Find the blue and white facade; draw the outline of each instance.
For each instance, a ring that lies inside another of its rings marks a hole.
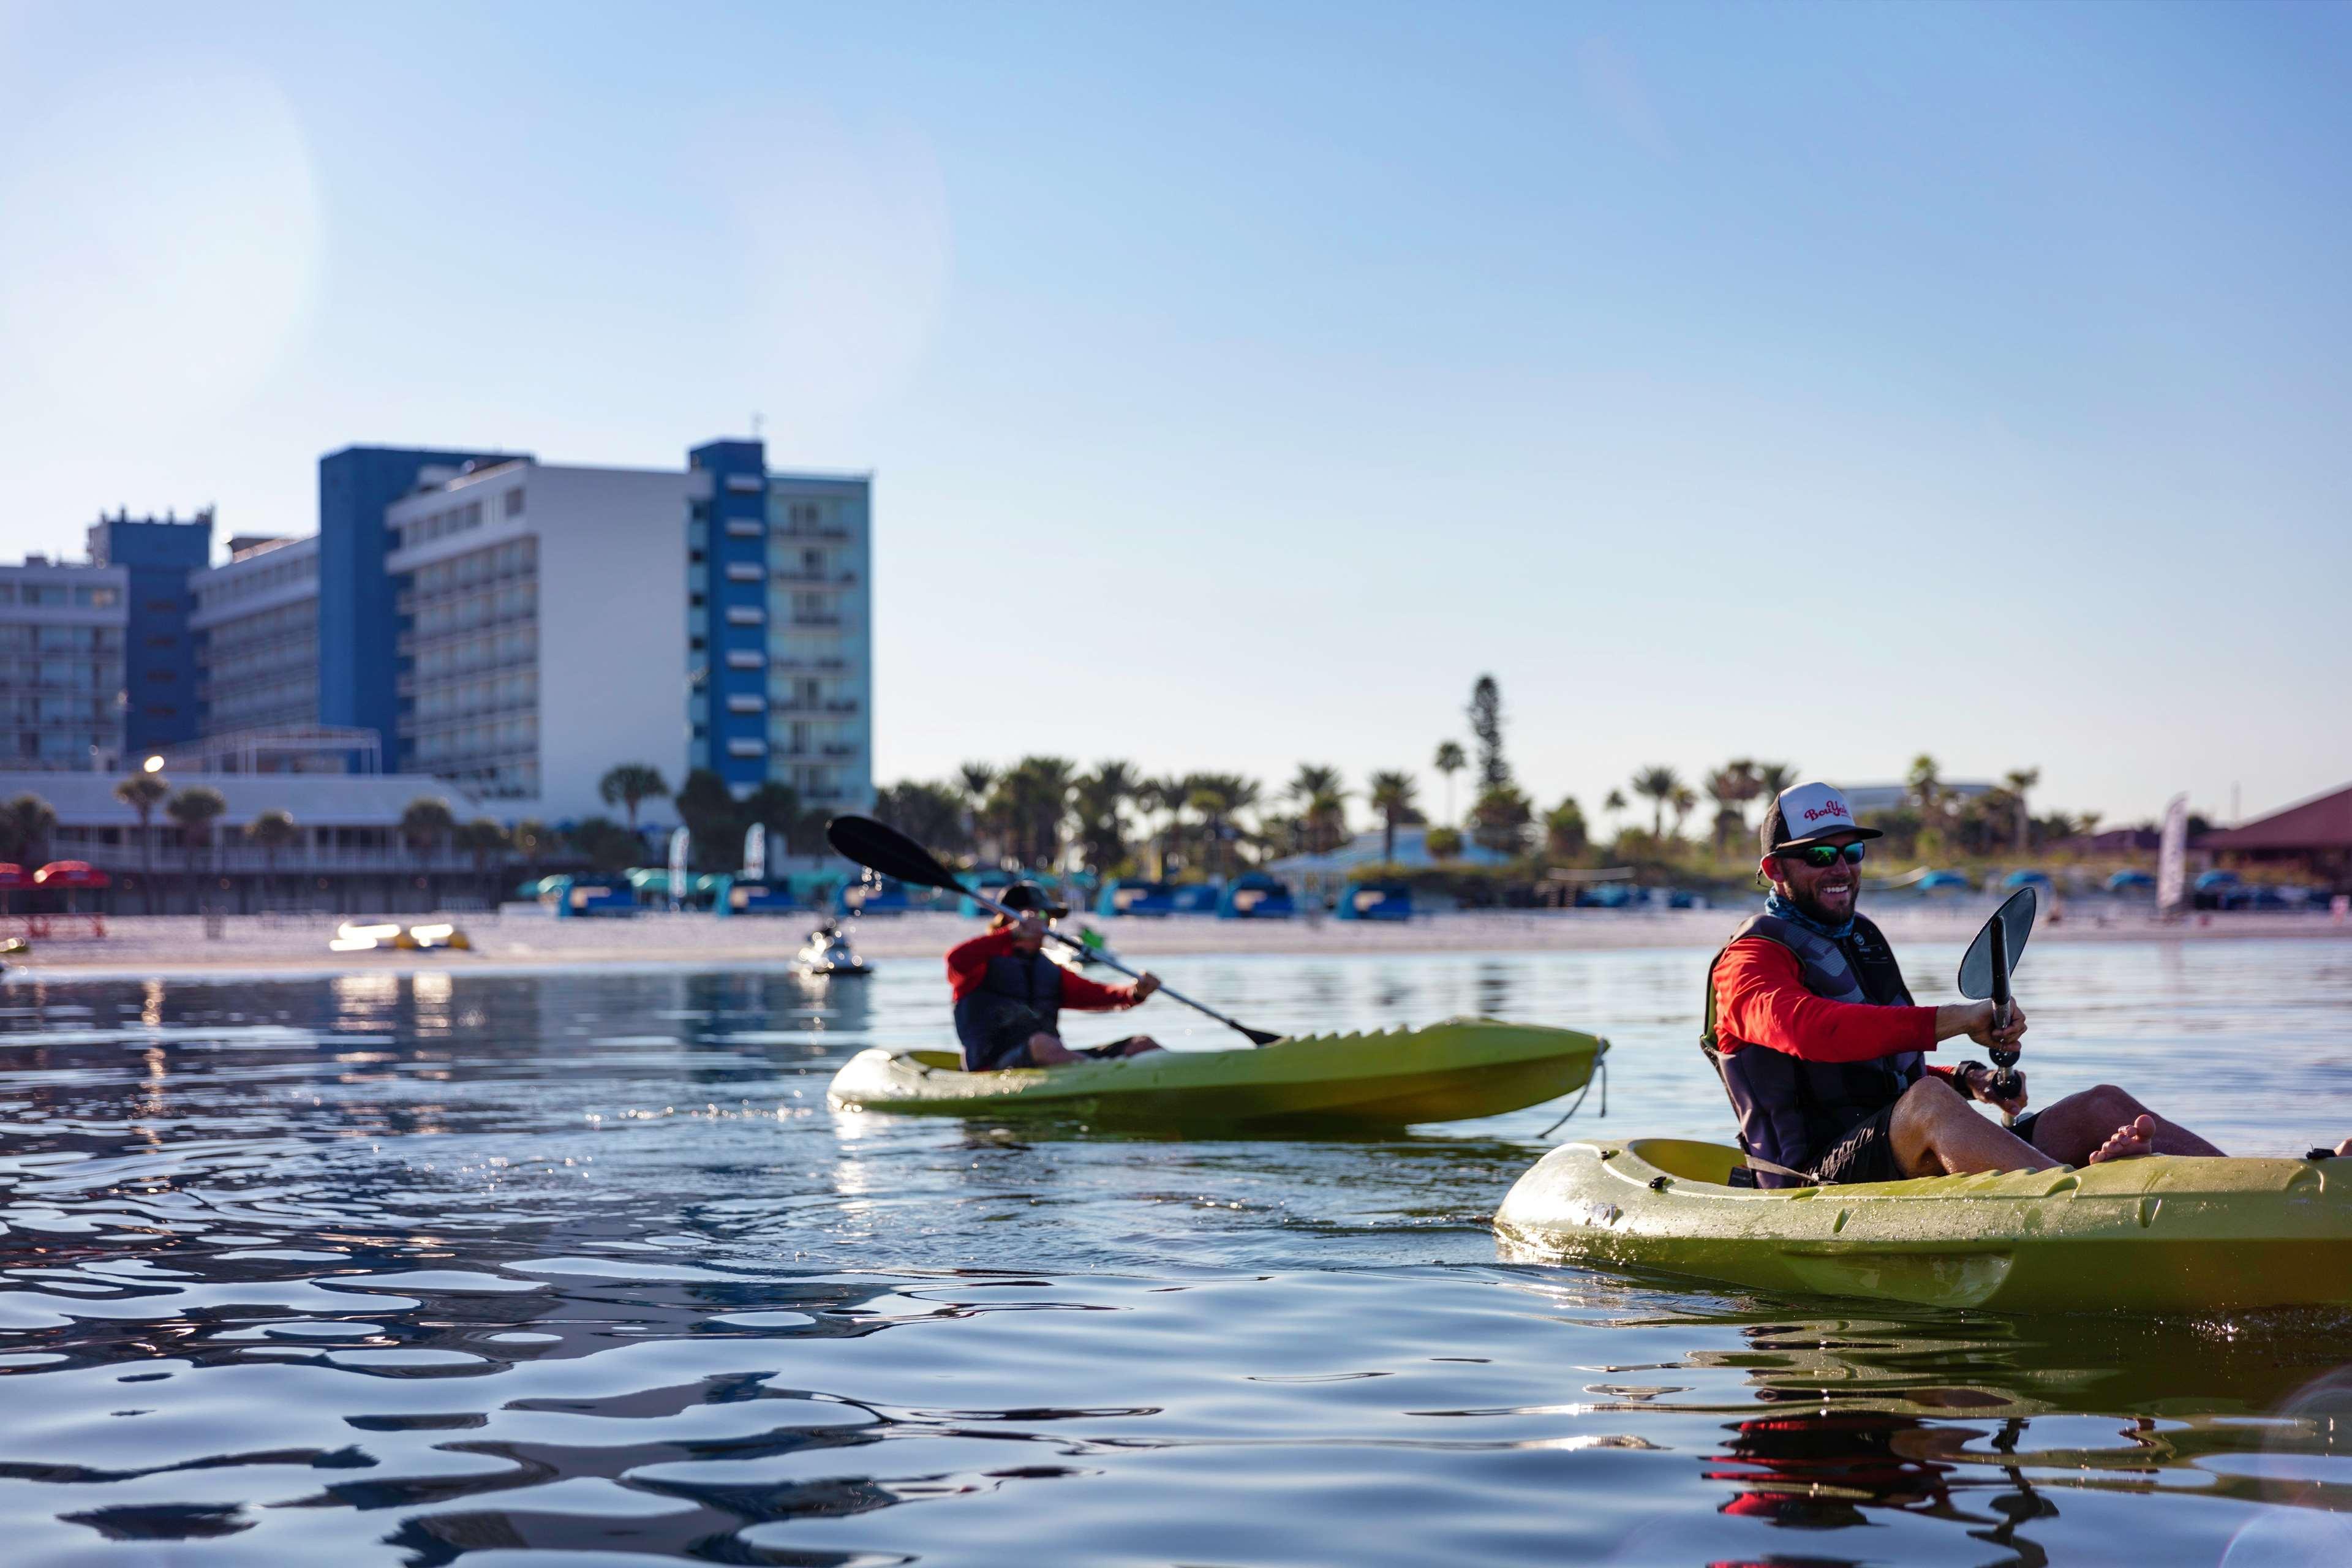
[[[872,800],[871,487],[867,478],[772,474],[757,441],[720,441],[694,449],[688,542],[688,646],[690,691],[689,765],[717,772],[740,797],[768,779],[790,784],[808,807],[832,811],[864,809]]]

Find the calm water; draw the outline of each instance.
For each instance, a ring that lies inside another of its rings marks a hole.
[[[47,985],[15,980],[0,992],[0,1558],[11,1563],[643,1563],[648,1554],[724,1563],[2343,1563],[2352,1556],[2352,1318],[2161,1322],[1895,1311],[1498,1262],[1486,1220],[1562,1107],[1369,1142],[1123,1141],[829,1113],[826,1077],[863,1045],[936,1040],[943,987],[929,963],[831,988],[777,973],[366,976],[319,982]],[[2022,974],[2042,1096],[2115,1079],[2244,1152],[2291,1151],[2352,1130],[2352,943],[2223,943],[2188,948],[2042,945]],[[1703,952],[1169,962],[1171,981],[1268,1027],[1423,1022],[1465,1011],[1591,1026],[1615,1040],[1608,1130],[1718,1132],[1722,1105],[1692,1042]],[[1179,1047],[1223,1043],[1157,1005],[1150,1021]],[[1914,983],[1944,994],[1956,952],[1924,950]]]

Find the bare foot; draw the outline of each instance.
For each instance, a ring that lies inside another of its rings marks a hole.
[[[2338,1156],[2344,1156],[2352,1157],[2352,1138],[2347,1138],[2336,1146],[2336,1152]]]
[[[2149,1155],[2156,1129],[2154,1118],[2143,1114],[2132,1122],[2120,1127],[2108,1140],[2088,1156],[2087,1164]]]

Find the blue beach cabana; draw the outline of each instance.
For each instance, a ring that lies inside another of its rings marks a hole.
[[[1115,879],[1104,883],[1093,904],[1094,912],[1104,917],[1128,916],[1160,917],[1173,911],[1173,889],[1170,884],[1141,879]]]
[[[1227,883],[1218,900],[1216,912],[1219,919],[1289,919],[1297,910],[1287,887],[1264,871],[1250,871]]]
[[[1335,910],[1336,919],[1360,921],[1405,921],[1411,919],[1412,900],[1410,885],[1401,881],[1377,880],[1349,880],[1342,889]]]

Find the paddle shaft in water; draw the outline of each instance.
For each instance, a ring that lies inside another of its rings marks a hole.
[[[967,886],[921,846],[896,828],[869,817],[845,813],[827,823],[826,836],[833,847],[845,858],[874,871],[908,883],[957,892],[1000,917],[1017,920],[1018,913]],[[1256,1046],[1269,1045],[1285,1037],[1252,1028],[1161,984],[1160,993],[1240,1033]],[[1066,934],[1048,929],[1045,935],[1086,953],[1130,978],[1140,978],[1140,973]]]

